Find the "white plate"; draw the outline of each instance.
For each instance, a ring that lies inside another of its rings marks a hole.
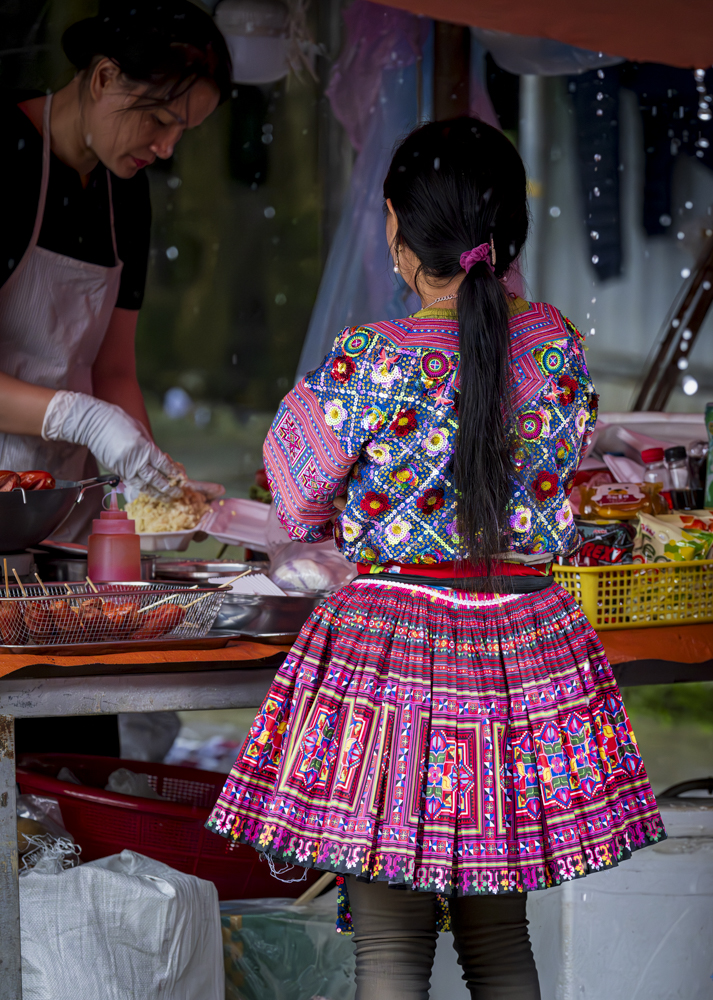
[[[196,533],[205,530],[203,526],[209,515],[205,514],[194,528],[177,531],[170,531],[147,533],[139,533],[141,551],[146,552],[185,551]]]

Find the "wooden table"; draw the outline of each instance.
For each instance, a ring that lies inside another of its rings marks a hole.
[[[237,641],[223,650],[151,652],[84,657],[74,656],[0,655],[0,1000],[22,1000],[17,841],[16,836],[14,718],[251,707],[259,706],[289,648]],[[601,632],[600,636],[620,686],[713,679],[713,625],[681,626]]]

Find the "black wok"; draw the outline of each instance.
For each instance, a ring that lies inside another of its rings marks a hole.
[[[76,504],[80,503],[86,490],[92,487],[107,484],[115,486],[119,483],[119,476],[108,474],[80,482],[57,480],[54,490],[28,491],[21,489],[0,493],[0,552],[7,553],[21,551],[44,540],[64,522]]]

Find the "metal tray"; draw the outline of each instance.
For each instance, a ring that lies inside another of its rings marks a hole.
[[[223,648],[239,636],[226,631],[222,632],[213,631],[206,636],[194,639],[174,638],[147,640],[128,640],[113,642],[93,642],[57,645],[18,646],[0,645],[0,653],[5,653],[44,656],[68,656],[101,655],[132,652],[178,650],[206,650]]]
[[[269,564],[264,562],[241,562],[229,560],[182,560],[164,559],[158,558],[155,563],[154,574],[156,579],[176,581],[188,581],[192,582],[205,581],[213,577],[222,576],[231,577],[251,569],[257,572],[265,570]]]
[[[247,595],[227,594],[213,624],[213,628],[229,630],[251,639],[276,644],[286,644],[294,642],[302,627],[315,609],[324,599],[326,595],[320,593],[285,597],[268,595]]]

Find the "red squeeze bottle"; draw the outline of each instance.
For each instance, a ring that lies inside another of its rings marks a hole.
[[[126,512],[119,510],[116,497],[116,491],[112,490],[109,510],[100,512],[100,519],[93,520],[93,532],[88,539],[88,576],[95,582],[141,581],[141,572],[140,538],[135,531],[135,521],[129,519]]]

